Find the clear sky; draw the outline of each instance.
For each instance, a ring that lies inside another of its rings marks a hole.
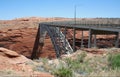
[[[107,17],[112,18],[110,17],[116,18],[120,18],[120,0],[0,0],[0,19],[4,20],[8,19],[12,19],[22,17],[31,17],[35,16],[42,17],[66,17],[73,18],[74,16],[74,5],[78,6],[77,7],[77,17],[82,18],[86,17],[89,18],[103,17]]]

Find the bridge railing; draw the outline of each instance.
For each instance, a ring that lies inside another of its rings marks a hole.
[[[111,23],[107,22],[99,21],[85,21],[81,20],[83,21],[79,20],[81,21],[76,21],[76,23],[72,20],[70,21],[63,21],[49,22],[45,22],[41,24],[46,24],[50,26],[56,26],[61,27],[65,27],[65,26],[69,28],[75,27],[78,28],[83,28],[81,29],[85,28],[83,29],[89,29],[89,28],[97,30],[96,29],[102,30],[113,31],[115,31],[120,32],[120,24]]]

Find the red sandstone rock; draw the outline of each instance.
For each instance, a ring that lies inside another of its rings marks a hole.
[[[13,51],[0,47],[0,53],[1,53],[7,56],[8,57],[17,57],[21,56],[17,53]]]

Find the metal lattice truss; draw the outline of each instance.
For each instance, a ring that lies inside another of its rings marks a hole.
[[[69,54],[73,52],[73,50],[68,41],[66,38],[66,34],[62,34],[64,33],[60,31],[60,27],[54,27],[42,24],[40,26],[40,37],[39,41],[40,43],[44,43],[44,40],[47,33],[48,33],[48,34],[50,37],[56,53],[57,58],[58,57],[62,54],[62,53]]]

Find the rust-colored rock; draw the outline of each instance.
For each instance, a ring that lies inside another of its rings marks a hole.
[[[25,64],[28,63],[34,63],[32,64],[36,63],[31,60],[25,57],[24,56],[17,53],[15,51],[9,50],[5,48],[0,47],[0,72],[2,71],[6,72],[12,70],[13,70],[14,73],[19,73],[13,76],[23,76],[27,77],[25,76],[29,77],[33,76],[42,77],[40,76],[45,77],[54,77],[54,76],[48,73],[44,73],[35,71],[34,72],[33,67],[36,67],[34,65],[30,64]],[[9,76],[9,72],[8,74],[1,74],[3,75],[0,74],[0,76],[4,77],[5,76]]]
[[[25,57],[21,55],[14,51],[10,50],[9,50],[5,48],[0,47],[0,63],[6,63],[10,64],[23,63],[27,61],[29,60]]]
[[[0,47],[0,53],[6,55],[8,57],[18,57],[21,56],[17,53],[13,51]]]

